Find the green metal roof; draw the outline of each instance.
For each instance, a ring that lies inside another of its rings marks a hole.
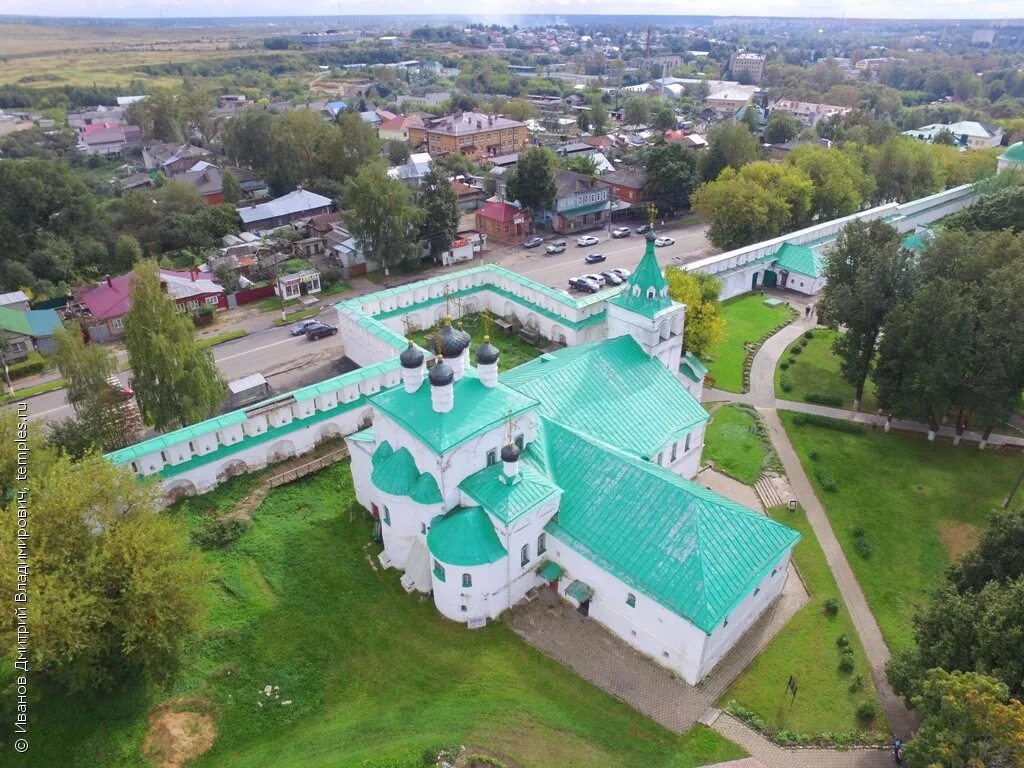
[[[25,312],[20,310],[11,309],[7,307],[0,307],[0,330],[2,330],[27,336],[32,336],[33,332]]]
[[[800,538],[798,533],[652,463],[634,457],[542,418],[540,436],[524,451],[524,461],[535,466],[564,490],[559,511],[545,530],[628,585],[710,634]]]
[[[659,359],[649,357],[630,335],[564,348],[537,358],[502,374],[505,384],[540,402],[539,413],[642,458],[651,458],[668,443],[682,436],[710,418],[708,414]]]
[[[483,469],[466,478],[458,487],[475,502],[479,504],[489,513],[507,525],[535,508],[561,491],[533,467],[521,464],[519,475],[510,483],[504,474],[503,464],[499,462]]]
[[[478,379],[475,368],[468,367],[465,376],[454,384],[454,407],[449,413],[436,413],[432,406],[430,385],[424,382],[415,393],[407,393],[401,384],[370,397],[373,406],[397,422],[439,455],[445,453],[472,438],[505,422],[509,415],[514,416],[536,406],[536,401],[500,383],[492,388],[484,386]]]
[[[373,427],[370,427],[347,436],[347,440],[355,442],[366,442],[371,443],[375,442],[375,435]]]
[[[679,371],[695,382],[701,382],[710,370],[695,356],[688,351],[681,360]]]
[[[1007,161],[1020,164],[1024,164],[1024,141],[1019,141],[1014,144],[1009,146],[1003,154],[999,158]]]
[[[566,218],[570,218],[580,216],[599,211],[606,210],[609,206],[608,200],[597,203],[589,204],[575,208],[557,212],[558,215]]]
[[[432,504],[441,503],[443,499],[433,476],[428,473],[420,473],[410,452],[404,446],[396,452],[387,441],[383,441],[373,454],[371,480],[379,490],[397,496],[407,496],[422,504]]]
[[[913,233],[904,238],[901,242],[901,246],[906,249],[913,251],[923,251],[927,246],[930,240],[922,233]]]
[[[546,582],[551,582],[558,578],[564,573],[564,569],[557,563],[550,560],[546,560],[537,568],[537,572]]]
[[[782,269],[815,278],[820,277],[824,274],[823,262],[819,254],[809,247],[786,242],[774,255],[776,269]]]
[[[432,520],[427,536],[427,545],[432,555],[440,562],[456,566],[476,566],[497,562],[507,554],[496,533],[492,522],[485,511],[479,507],[457,507],[444,515],[439,515]]]
[[[613,304],[651,318],[672,307],[674,303],[668,295],[668,284],[657,261],[654,240],[653,238],[647,240],[645,252],[636,269],[630,276],[620,294],[608,301]],[[653,289],[653,298],[648,298],[651,289]]]
[[[584,582],[575,579],[565,590],[566,594],[581,603],[583,603],[592,598],[594,593],[592,588]]]

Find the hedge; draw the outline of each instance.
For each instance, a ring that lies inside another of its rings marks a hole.
[[[822,393],[810,392],[805,394],[803,398],[805,402],[827,406],[842,407],[843,403],[843,399],[836,395]]]

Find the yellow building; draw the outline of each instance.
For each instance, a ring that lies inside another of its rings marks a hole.
[[[453,115],[425,121],[422,126],[408,126],[409,142],[414,149],[427,152],[434,157],[442,157],[457,152],[477,160],[521,151],[528,144],[528,130],[524,123],[501,116],[475,112],[458,112]]]

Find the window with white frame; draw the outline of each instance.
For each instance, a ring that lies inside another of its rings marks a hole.
[[[217,296],[208,296],[205,301],[208,305],[215,306],[219,303],[219,299]]]
[[[467,573],[462,573],[462,588],[472,588],[472,578],[471,574]]]

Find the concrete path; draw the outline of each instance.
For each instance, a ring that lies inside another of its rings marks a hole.
[[[746,507],[759,511],[764,511],[763,505],[752,487],[748,486],[729,476],[717,471],[710,467],[702,469],[693,479],[696,483]]]

